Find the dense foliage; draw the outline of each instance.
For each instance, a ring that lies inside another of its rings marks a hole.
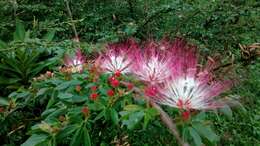
[[[81,48],[90,62],[103,50],[106,43],[117,42],[132,37],[140,40],[159,39],[165,36],[172,38],[177,37],[183,37],[200,48],[202,63],[208,58],[218,56],[223,64],[232,64],[235,72],[234,76],[238,82],[234,88],[229,92],[238,102],[234,108],[226,107],[219,110],[195,112],[189,122],[183,122],[178,110],[164,106],[162,107],[176,122],[182,138],[192,145],[239,145],[260,145],[260,116],[260,61],[257,56],[259,45],[255,47],[247,47],[254,43],[260,43],[260,2],[253,0],[165,0],[97,0],[87,1],[57,0],[53,1],[13,0],[11,1],[0,1],[0,89],[0,145],[11,146],[24,144],[22,146],[43,145],[104,145],[177,145],[176,141],[160,120],[158,111],[147,104],[140,94],[138,95],[126,86],[122,85],[115,89],[107,81],[110,75],[103,75],[96,80],[91,66],[86,66],[83,73],[69,74],[62,72],[59,67],[63,64],[62,60],[65,53],[72,54],[76,48]],[[141,83],[128,76],[122,76],[120,80],[126,82],[132,82],[142,87]],[[98,93],[98,97],[94,97],[93,93]],[[80,42],[77,41],[76,35],[78,35]],[[99,87],[94,90],[92,86]]]

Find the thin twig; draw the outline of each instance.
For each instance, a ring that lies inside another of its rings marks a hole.
[[[26,125],[22,125],[13,130],[8,133],[8,137],[9,136],[19,130],[26,127],[24,126]]]
[[[168,13],[177,9],[170,7],[165,8],[167,9],[162,9],[149,16],[148,18],[144,20],[142,24],[138,27],[136,33],[133,35],[137,35],[135,34],[140,31],[140,29],[141,31],[143,27],[144,28],[149,22],[150,24],[151,20],[152,22],[155,17],[158,18],[159,16],[160,15],[164,13]]]
[[[78,34],[76,29],[75,24],[73,20],[72,12],[71,11],[68,0],[64,0],[64,1],[66,4],[66,8],[71,21],[71,25],[75,36],[75,39],[79,40]]]
[[[183,24],[184,26],[187,22],[189,20],[198,14],[199,14],[200,10],[198,9],[195,10],[189,15],[185,17],[182,21],[178,23],[174,30],[169,33],[169,35],[173,34],[177,34],[177,33],[182,26],[183,28]]]

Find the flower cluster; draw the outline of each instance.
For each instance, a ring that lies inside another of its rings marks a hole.
[[[219,107],[224,105],[221,101],[216,99],[218,95],[232,86],[232,82],[225,80],[223,81],[214,79],[213,69],[216,64],[213,60],[209,60],[208,64],[203,68],[198,66],[197,48],[190,45],[183,39],[178,38],[174,41],[169,41],[165,39],[158,43],[151,41],[140,45],[132,40],[128,40],[127,42],[109,45],[108,50],[105,54],[101,56],[100,68],[107,73],[112,73],[113,75],[128,74],[132,74],[147,85],[144,91],[145,95],[158,103],[185,110],[198,109],[210,109]]]
[[[83,70],[83,66],[85,62],[86,58],[85,57],[82,53],[80,49],[77,49],[77,50],[74,57],[72,58],[67,55],[65,55],[64,60],[64,64],[69,71],[70,72],[74,73],[77,72],[82,72]]]
[[[134,61],[135,61],[134,55],[136,51],[138,46],[136,42],[133,41],[135,40],[127,40],[126,42],[122,43],[109,44],[108,46],[108,50],[97,59],[97,64],[100,64],[100,68],[101,68],[103,72],[115,74],[117,77],[123,74],[131,73],[131,69]]]
[[[151,41],[141,44],[139,44],[132,39],[126,41],[121,43],[109,44],[106,51],[98,57],[95,62],[103,73],[111,74],[108,81],[112,88],[117,88],[120,84],[121,75],[127,75],[131,74],[139,80],[145,83],[146,86],[144,90],[144,94],[156,102],[162,104],[188,111],[194,109],[210,109],[219,107],[225,104],[216,98],[216,97],[224,91],[228,89],[232,86],[232,82],[228,80],[218,80],[214,78],[213,70],[217,63],[210,59],[204,68],[198,65],[198,55],[196,47],[188,44],[185,40],[178,38],[172,41],[165,39],[159,42]],[[67,57],[65,60],[65,66],[73,67],[72,72],[77,71],[78,72],[82,71],[82,65],[86,60],[78,49],[75,58],[71,59]],[[115,91],[109,90],[107,95],[113,96]],[[133,89],[133,84],[126,85],[129,89]],[[95,92],[93,92],[93,100],[97,96]]]

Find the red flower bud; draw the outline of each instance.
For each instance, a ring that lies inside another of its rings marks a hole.
[[[186,111],[182,112],[182,119],[185,121],[189,120],[190,116],[190,112],[189,111]]]
[[[0,107],[0,113],[4,112],[4,108],[2,107]]]
[[[120,83],[119,81],[115,79],[115,80],[110,81],[110,85],[115,88],[116,87],[118,87]]]
[[[80,92],[82,88],[80,85],[77,85],[75,89],[77,92]]]
[[[111,77],[110,77],[107,79],[111,82],[117,79],[113,76]]]
[[[86,107],[83,107],[81,111],[86,118],[89,114],[89,108],[85,106]]]
[[[98,94],[97,93],[94,93],[90,94],[90,99],[92,100],[96,100],[98,96]]]
[[[97,90],[97,86],[92,86],[91,89],[92,91],[96,91]]]
[[[157,96],[156,95],[158,92],[157,88],[153,86],[149,86],[151,87],[146,87],[144,91],[145,95],[151,97]]]
[[[130,90],[132,90],[134,86],[132,83],[128,83],[127,85],[127,89]]]
[[[111,89],[107,91],[107,95],[111,97],[114,96],[114,91]]]
[[[118,70],[117,70],[114,75],[116,76],[114,77],[120,77],[121,76],[121,72]]]

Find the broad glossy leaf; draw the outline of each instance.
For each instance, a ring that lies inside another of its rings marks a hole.
[[[50,121],[48,122],[52,121],[56,121],[57,120],[59,116],[66,113],[66,109],[65,108],[61,108],[57,110],[56,110],[48,115],[45,120],[46,121]]]
[[[126,127],[130,130],[133,130],[140,122],[143,118],[144,116],[144,112],[142,111],[138,111],[140,112],[129,113],[129,114],[122,117],[122,124],[128,126]]]
[[[59,85],[54,89],[58,90],[62,90],[72,86],[75,86],[81,84],[81,81],[76,80],[72,80],[70,81],[65,81]]]
[[[203,145],[202,140],[200,136],[194,128],[190,127],[188,128],[189,130],[189,132],[194,141],[195,145],[198,146],[202,146]]]
[[[92,111],[99,111],[105,108],[105,106],[99,102],[98,101],[93,103],[88,104],[88,108]]]
[[[72,138],[71,143],[70,141],[70,146],[81,146],[82,138],[82,134],[83,132],[81,127],[79,128],[78,128],[76,132]]]
[[[153,119],[158,115],[159,115],[159,113],[156,109],[152,108],[149,108],[145,110],[144,121],[144,128],[146,128],[148,124],[149,121]]]
[[[128,105],[124,107],[124,110],[127,111],[136,111],[141,110],[144,108],[142,106],[131,104],[132,105]]]
[[[82,140],[84,144],[84,146],[91,146],[91,141],[89,133],[86,127],[84,127],[83,130],[83,140]]]
[[[57,139],[62,141],[63,139],[70,136],[74,132],[78,129],[78,125],[74,125],[76,124],[72,125],[69,125],[60,130],[61,131],[57,134],[56,138],[57,136]]]
[[[0,49],[4,49],[7,48],[7,45],[4,41],[0,40]]]
[[[211,142],[215,142],[219,140],[219,136],[217,136],[213,130],[212,130],[210,126],[204,125],[203,125],[200,123],[194,123],[192,126],[200,135],[206,138]]]
[[[97,115],[93,121],[96,121],[100,119],[105,116],[105,111],[107,110],[104,110],[102,111]]]
[[[44,94],[48,91],[49,88],[42,88],[37,92],[36,97],[40,96]]]
[[[9,101],[6,99],[2,97],[0,97],[0,104],[1,106],[5,106],[9,105]]]
[[[111,119],[114,125],[117,125],[119,121],[118,115],[117,111],[113,108],[112,109],[111,107],[110,112]]]
[[[233,115],[231,108],[229,106],[225,106],[222,108],[218,110],[223,113],[229,120],[231,120]]]
[[[14,33],[14,40],[17,41],[23,41],[25,37],[25,28],[21,21],[20,20],[16,20],[16,31]]]
[[[36,146],[36,145],[41,143],[47,140],[48,136],[49,135],[43,134],[34,134],[30,137],[28,137],[30,138],[26,140],[21,146]]]
[[[48,34],[44,34],[46,35],[42,38],[49,42],[53,40],[54,36],[55,36],[56,30],[51,30],[46,33]]]
[[[72,101],[73,94],[69,93],[64,93],[60,92],[58,95],[58,98],[62,100],[68,101]]]

